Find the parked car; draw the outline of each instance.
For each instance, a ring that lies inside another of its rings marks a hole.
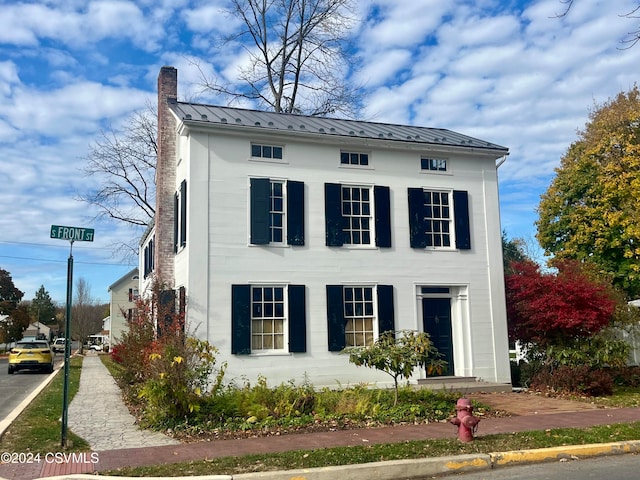
[[[53,353],[62,352],[64,353],[65,349],[65,338],[56,338],[53,343],[52,346]]]
[[[8,370],[8,374],[12,374],[20,370],[27,369],[37,369],[49,373],[53,372],[54,366],[54,354],[47,341],[37,340],[26,341],[22,340],[17,342],[15,346],[9,351]]]
[[[106,351],[108,350],[107,345],[106,343],[102,344],[96,343],[85,343],[84,345],[84,349],[87,350],[94,350],[97,352],[101,352]]]

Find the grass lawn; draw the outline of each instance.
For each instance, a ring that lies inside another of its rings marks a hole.
[[[0,450],[4,452],[20,452],[44,453],[61,451],[61,424],[64,375],[64,370],[60,369],[51,383],[47,386],[9,427],[0,440]],[[69,404],[78,390],[82,361],[82,357],[76,357],[71,359],[69,371],[69,385],[68,396]],[[67,429],[67,438],[70,446],[65,449],[69,451],[82,451],[89,450],[89,444]]]

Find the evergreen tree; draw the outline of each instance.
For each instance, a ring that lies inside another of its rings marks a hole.
[[[35,296],[31,303],[29,311],[30,315],[34,322],[36,321],[47,325],[56,323],[55,315],[56,313],[56,307],[53,302],[48,291],[47,292],[42,284],[41,287],[36,291]]]
[[[10,272],[0,268],[0,314],[4,317],[0,324],[0,343],[8,343],[22,338],[22,333],[29,323],[27,312],[20,304],[22,298],[24,293],[15,287]]]

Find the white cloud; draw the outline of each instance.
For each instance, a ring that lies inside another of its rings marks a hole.
[[[133,110],[146,108],[148,101],[155,102],[157,73],[163,64],[178,67],[180,99],[216,103],[226,101],[201,90],[201,69],[206,76],[234,80],[247,61],[247,52],[234,48],[220,48],[217,37],[236,30],[238,23],[220,12],[227,0],[27,0],[3,3],[0,13],[0,88],[0,182],[12,188],[0,190],[0,204],[16,206],[0,215],[0,257],[29,298],[41,284],[53,290],[55,299],[63,300],[66,247],[47,238],[49,224],[96,224],[96,245],[78,247],[80,256],[97,261],[112,261],[108,244],[132,237],[129,228],[92,221],[97,211],[73,199],[75,191],[95,187],[94,180],[83,177],[78,171],[100,127],[108,122],[118,126]],[[594,102],[600,103],[633,86],[638,77],[637,49],[620,50],[620,42],[637,23],[619,16],[631,10],[638,0],[578,0],[567,17],[553,17],[564,9],[560,0],[505,2],[498,0],[358,0],[356,10],[370,15],[353,30],[354,53],[364,59],[355,80],[365,85],[363,117],[368,120],[448,128],[509,147],[512,155],[499,170],[503,227],[521,236],[530,236],[540,194],[547,188],[559,160],[584,125]],[[106,286],[130,269],[83,265],[77,271],[97,283],[94,293],[106,294]],[[12,245],[8,248],[1,242],[15,238],[47,243],[51,247],[34,248]],[[59,263],[22,262],[9,258],[14,257],[54,257]]]
[[[358,72],[356,76],[359,82],[363,83],[366,88],[373,88],[390,81],[395,82],[395,74],[411,65],[412,53],[409,49],[392,49],[380,53],[377,57],[377,61],[370,63],[362,70]]]
[[[372,2],[372,6],[379,12],[376,18],[370,18],[364,27],[360,44],[364,50],[373,50],[406,46],[414,46],[418,45],[439,26],[443,16],[451,11],[455,6],[454,2],[444,2],[440,0],[396,0],[392,2],[384,0],[376,2]]]
[[[191,9],[187,9],[183,10],[181,15],[184,17],[187,27],[191,30],[198,33],[209,33],[214,32],[226,35],[236,31],[240,25],[240,21],[233,16],[229,14],[227,10],[228,6],[226,1],[220,1],[208,2]]]
[[[41,91],[23,86],[16,88],[12,97],[8,99],[4,117],[24,135],[33,134],[44,136],[61,136],[78,133],[94,133],[101,119],[121,116],[134,109],[142,108],[150,94],[136,89],[112,87],[94,82],[85,82],[67,84],[57,90]]]
[[[18,69],[15,63],[11,61],[0,62],[0,94],[8,97],[11,93],[12,89],[14,85],[19,83]]]
[[[28,3],[19,3],[3,6],[3,11],[0,17],[0,43],[22,46],[38,46],[42,40],[52,40],[76,48],[85,48],[92,43],[108,38],[129,39],[138,47],[148,50],[156,49],[163,34],[162,26],[150,21],[149,17],[132,1],[118,0],[99,0],[75,5],[68,3],[47,5]]]

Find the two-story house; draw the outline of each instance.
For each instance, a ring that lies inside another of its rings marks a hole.
[[[139,278],[138,268],[134,268],[113,283],[108,288],[110,296],[110,325],[108,329],[109,333],[109,344],[114,345],[122,338],[122,334],[127,330],[128,323],[134,315],[137,305],[140,279]]]
[[[449,130],[274,113],[177,101],[177,70],[163,66],[158,79],[158,154],[156,219],[141,242],[141,290],[156,276],[174,293],[177,308],[184,310],[189,330],[219,348],[219,360],[228,362],[227,378],[246,378],[253,382],[260,374],[273,384],[292,379],[326,385],[391,381],[386,374],[350,364],[344,347],[369,345],[384,331],[416,330],[428,332],[449,366],[444,374],[509,384],[510,379],[498,195],[497,166],[508,154],[508,148]]]

